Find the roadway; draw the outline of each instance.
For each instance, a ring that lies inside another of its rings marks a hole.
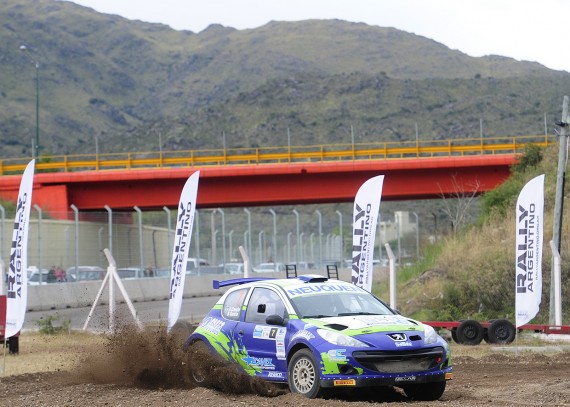
[[[63,321],[70,321],[70,328],[74,330],[82,330],[90,311],[91,307],[82,307],[80,308],[72,308],[43,311],[33,311],[27,312],[23,328],[23,332],[28,331],[35,331],[39,329],[38,321],[51,316],[55,317],[59,316],[59,320],[53,322],[53,326],[60,326]],[[210,296],[208,297],[195,297],[183,299],[180,315],[180,319],[195,322],[199,322],[213,306],[220,296]],[[158,301],[138,302],[133,304],[139,318],[143,324],[150,324],[163,323],[165,326],[168,312],[168,301]],[[103,332],[108,331],[109,323],[109,307],[107,303],[104,305],[98,305],[87,328],[91,332]],[[118,324],[135,322],[126,304],[117,304],[116,313],[118,320]]]

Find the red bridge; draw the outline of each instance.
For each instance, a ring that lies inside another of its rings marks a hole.
[[[69,212],[71,203],[81,211],[100,210],[107,205],[116,211],[125,210],[131,211],[134,206],[148,210],[176,207],[185,181],[194,171],[201,171],[197,207],[202,208],[345,202],[352,201],[360,185],[369,178],[382,174],[386,176],[382,196],[383,200],[402,200],[447,197],[463,193],[481,193],[493,189],[509,176],[510,167],[527,144],[548,145],[548,137],[504,139],[473,139],[403,144],[347,145],[272,148],[268,149],[193,151],[187,152],[110,154],[104,155],[44,157],[37,163],[34,183],[33,202],[56,217],[58,212]],[[28,160],[0,161],[0,199],[16,201],[21,176],[8,174],[22,171]]]

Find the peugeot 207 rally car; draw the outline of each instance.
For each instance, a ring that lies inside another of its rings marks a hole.
[[[410,398],[422,400],[436,400],[443,394],[447,380],[452,378],[451,356],[447,342],[438,335],[433,328],[398,314],[369,292],[349,283],[314,275],[288,279],[238,279],[213,283],[221,287],[233,285],[220,299],[187,340],[185,346],[207,346],[226,360],[236,362],[246,373],[274,382],[288,383],[290,390],[312,398],[317,397],[327,389],[344,387],[385,386],[400,386]],[[201,380],[206,372],[202,372],[196,380]]]

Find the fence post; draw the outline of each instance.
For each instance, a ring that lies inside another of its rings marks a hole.
[[[138,206],[134,206],[135,212],[136,210],[138,214],[138,218],[139,240],[139,251],[140,265],[140,269],[136,271],[136,277],[139,278],[141,277],[141,271],[145,269],[144,265],[143,248],[143,238],[142,217],[142,212]]]
[[[78,224],[79,218],[78,214],[79,212],[77,207],[73,204],[70,205],[70,206],[74,212],[75,230],[75,277],[76,281],[79,281],[78,269],[79,261],[79,231]]]
[[[113,253],[112,238],[113,238],[112,225],[112,219],[113,215],[112,210],[108,205],[104,205],[104,208],[107,210],[108,214],[108,248],[111,253]]]
[[[42,234],[41,230],[42,222],[42,211],[40,207],[36,204],[33,204],[34,208],[37,210],[38,214],[38,262],[39,282],[41,286],[42,280]]]

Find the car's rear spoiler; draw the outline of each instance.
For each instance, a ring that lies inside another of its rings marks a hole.
[[[264,278],[258,277],[260,278],[243,278],[233,279],[221,281],[217,280],[213,280],[213,288],[216,289],[222,288],[227,286],[244,284],[246,283],[267,280],[275,280],[275,278]]]

